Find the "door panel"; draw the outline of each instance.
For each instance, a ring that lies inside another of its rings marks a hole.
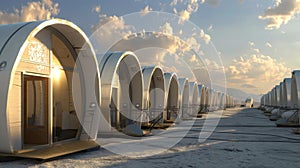
[[[24,144],[35,144],[39,145],[48,144],[48,139],[49,141],[48,134],[48,97],[48,78],[24,75],[24,112]]]

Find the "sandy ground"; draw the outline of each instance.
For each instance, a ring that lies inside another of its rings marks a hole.
[[[263,168],[271,167],[274,168],[278,167],[293,168],[300,167],[300,135],[296,135],[292,133],[291,128],[277,128],[273,122],[268,120],[261,111],[254,109],[232,109],[224,111],[218,126],[210,137],[202,143],[199,142],[199,131],[205,132],[211,129],[208,124],[207,130],[203,129],[204,119],[197,119],[194,124],[189,121],[184,121],[182,127],[172,128],[176,131],[181,131],[190,124],[192,127],[184,138],[174,146],[167,150],[161,150],[162,153],[156,155],[145,157],[129,157],[115,154],[103,148],[112,144],[106,143],[103,147],[98,150],[73,154],[57,158],[57,159],[44,162],[28,159],[22,159],[0,162],[0,167],[93,167],[129,167],[133,168],[138,167],[160,167],[206,167],[210,168],[219,167],[232,168],[236,167]],[[175,138],[172,133],[168,138]],[[151,153],[148,150],[142,152]],[[130,147],[130,140],[127,145]],[[112,146],[119,146],[117,143]]]

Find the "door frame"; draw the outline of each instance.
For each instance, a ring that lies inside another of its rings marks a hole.
[[[24,77],[27,76],[35,77],[46,78],[48,81],[48,118],[47,125],[48,123],[48,142],[47,144],[39,145],[33,145],[27,144],[31,146],[28,147],[31,148],[42,146],[48,146],[52,144],[53,144],[52,137],[53,133],[52,132],[52,127],[53,125],[52,120],[53,120],[52,101],[53,97],[52,92],[52,80],[51,75],[45,75],[27,72],[22,72],[21,75],[21,79],[22,87],[21,85],[22,90],[21,106],[22,106],[21,119],[22,126],[21,130],[22,138],[22,149],[26,149],[29,148],[24,145],[28,145],[23,142],[25,142],[24,138],[25,134],[25,100],[24,96],[25,91],[24,84],[25,80]]]

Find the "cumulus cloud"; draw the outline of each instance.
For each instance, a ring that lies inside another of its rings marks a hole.
[[[205,42],[207,44],[210,42],[211,38],[212,37],[208,34],[206,34],[201,28],[200,33],[200,38],[202,38]]]
[[[248,44],[252,47],[256,46],[255,45],[255,43],[251,41],[249,41]]]
[[[53,3],[52,0],[43,0],[41,1],[37,1],[29,2],[25,5],[20,8],[22,9],[14,9],[14,11],[10,13],[9,13],[5,11],[0,11],[0,24],[9,24],[19,22],[24,22],[40,20],[50,19],[55,16],[59,13],[58,3]]]
[[[183,29],[177,29],[173,26],[178,26],[178,21],[168,22],[162,22],[161,25],[157,25],[157,31],[153,31],[147,32],[147,26],[144,31],[142,25],[130,25],[126,24],[126,19],[121,17],[115,16],[100,15],[100,20],[98,24],[92,27],[92,32],[94,32],[92,42],[96,52],[98,53],[100,57],[103,52],[112,51],[125,51],[129,50],[135,52],[142,64],[143,65],[159,64],[166,71],[171,71],[176,72],[181,76],[185,76],[191,79],[197,79],[199,78],[192,75],[193,69],[199,68],[205,65],[200,57],[204,57],[204,51],[203,51],[211,39],[210,35],[206,34],[204,30],[200,29],[193,29],[188,36],[183,36]],[[209,62],[209,67],[215,67],[214,62]],[[211,57],[211,55],[207,53],[207,57]],[[148,17],[146,16],[140,16],[141,18]]]
[[[216,6],[220,5],[220,4],[222,0],[202,0],[202,3],[206,3],[212,6]]]
[[[213,31],[213,25],[210,25],[207,29],[207,31]]]
[[[179,23],[182,24],[186,21],[190,19],[190,17],[193,13],[198,11],[199,5],[199,1],[197,0],[189,0],[185,1],[181,0],[180,1],[176,0],[174,0],[169,4],[171,8],[172,7],[173,7],[173,11],[174,13],[179,15],[180,18]]]
[[[168,34],[172,35],[173,33],[173,29],[170,23],[168,22],[167,22],[162,26],[160,27],[160,31],[164,34]]]
[[[152,12],[152,8],[151,8],[147,5],[145,8],[140,11],[141,13],[141,15],[145,15],[149,13],[151,10]]]
[[[190,16],[191,13],[186,10],[181,11],[179,14],[179,19],[180,17],[179,22],[181,24],[182,24],[186,21],[189,20]]]
[[[281,25],[286,24],[292,19],[296,16],[300,14],[300,1],[298,0],[277,0],[272,7],[269,7],[265,10],[263,14],[258,17],[259,19],[266,20],[267,22],[266,29],[271,30],[280,28]]]
[[[258,88],[254,85],[248,84],[244,84],[242,85],[241,86],[241,87],[246,88]]]
[[[265,55],[261,53],[255,53],[248,56],[239,58],[234,60],[226,70],[227,77],[228,81],[227,82],[229,87],[233,87],[238,88],[247,92],[257,93],[258,94],[263,93],[270,89],[274,85],[279,83],[284,78],[290,75],[291,69],[286,67],[285,63],[269,56]],[[251,85],[256,87],[248,87]]]
[[[92,12],[99,13],[100,13],[101,9],[101,7],[99,6],[95,6],[92,10]]]
[[[265,45],[267,47],[272,48],[272,45],[268,42],[266,42]]]
[[[134,27],[125,24],[123,17],[114,16],[100,15],[100,20],[98,24],[93,26],[92,25],[91,31],[93,32],[93,36],[95,41],[95,46],[94,46],[96,51],[104,52],[108,50],[111,46],[113,44],[114,44],[121,39],[125,38],[129,35],[131,34],[134,29]],[[106,39],[104,40],[101,39]]]

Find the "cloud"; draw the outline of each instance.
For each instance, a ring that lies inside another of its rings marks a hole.
[[[101,9],[101,7],[99,6],[95,6],[92,10],[92,12],[99,13],[100,13]]]
[[[167,22],[162,26],[161,25],[160,30],[163,34],[167,34],[172,35],[173,33],[173,29],[169,22]]]
[[[142,16],[148,14],[151,10],[152,12],[152,8],[151,8],[147,5],[145,8],[140,11]]]
[[[98,24],[92,27],[92,32],[94,32],[92,42],[95,50],[99,55],[107,50],[114,51],[127,51],[129,50],[135,52],[142,64],[143,65],[150,65],[157,64],[161,66],[164,70],[168,71],[172,70],[182,76],[185,76],[191,79],[199,78],[192,75],[193,69],[200,68],[204,66],[202,59],[205,55],[203,49],[206,49],[210,45],[207,45],[211,39],[210,35],[206,34],[203,29],[193,29],[187,37],[183,36],[183,29],[176,29],[174,26],[178,25],[177,21],[169,22],[162,22],[161,25],[157,25],[157,31],[146,32],[148,29],[142,30],[143,26],[126,25],[126,19],[121,17],[115,16],[100,15],[100,19]],[[214,69],[216,69],[214,63],[209,62],[209,66]],[[207,57],[211,58],[211,55],[207,54]],[[141,18],[145,18],[142,15]]]
[[[191,13],[186,10],[184,10],[180,12],[179,15],[179,23],[182,24],[186,21],[189,20],[190,16]]]
[[[257,53],[260,53],[260,50],[257,48],[253,48],[252,50]]]
[[[186,21],[190,19],[190,16],[194,13],[198,11],[199,7],[199,1],[197,0],[189,0],[185,1],[181,0],[173,0],[170,4],[169,2],[169,6],[173,8],[173,12],[176,14],[178,14],[180,18],[179,23],[182,24]]]
[[[220,5],[220,4],[222,0],[202,0],[202,3],[206,3],[212,6],[216,6],[215,7]]]
[[[210,25],[207,29],[207,31],[213,31],[213,25]]]
[[[94,48],[96,52],[100,52],[102,53],[107,51],[110,47],[121,39],[125,38],[129,35],[131,35],[135,28],[130,25],[126,25],[124,20],[123,17],[113,16],[108,16],[104,14],[105,15],[99,15],[100,19],[100,20],[97,25],[92,25],[91,30],[93,33],[93,37],[92,41],[94,44]]]
[[[206,34],[201,28],[200,33],[200,38],[202,38],[205,42],[207,44],[210,42],[211,38],[209,34]]]
[[[246,88],[258,88],[254,85],[248,84],[244,84],[242,85],[241,86],[241,87]]]
[[[170,4],[170,6],[174,6],[177,5],[178,1],[179,0],[173,0]]]
[[[252,47],[256,46],[255,45],[255,43],[251,41],[249,41],[248,44]]]
[[[266,42],[265,45],[267,47],[272,48],[272,45],[268,42]]]
[[[298,0],[277,0],[273,6],[266,9],[263,14],[258,17],[259,19],[266,20],[267,22],[265,29],[271,30],[280,28],[281,25],[286,24],[295,17],[300,14],[300,1]]]
[[[0,24],[9,24],[19,22],[24,22],[40,20],[45,20],[50,19],[55,16],[59,13],[58,3],[53,3],[52,0],[44,0],[40,1],[26,2],[28,3],[20,8],[22,9],[16,9],[11,13],[6,12],[4,11],[0,11]]]
[[[287,67],[284,62],[283,62],[261,53],[255,53],[245,57],[241,57],[233,60],[226,70],[227,79],[227,83],[230,87],[234,87],[245,91],[250,93],[250,92],[259,94],[267,91],[276,84],[277,84],[281,81],[286,77],[290,75],[291,69]],[[244,87],[251,85],[256,87]]]

